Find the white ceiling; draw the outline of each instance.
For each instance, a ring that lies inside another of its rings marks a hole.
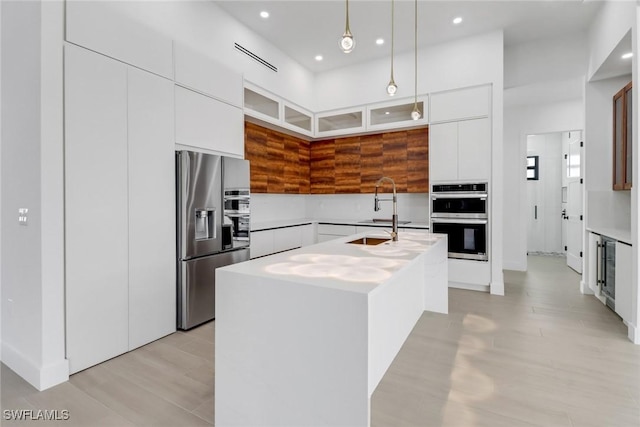
[[[339,50],[338,41],[345,29],[345,0],[300,0],[294,1],[270,0],[256,1],[234,0],[218,1],[212,0],[236,19],[313,72],[320,72],[390,56],[391,12],[391,0],[351,0],[349,4],[350,28],[356,41],[356,48],[348,55]],[[603,2],[594,0],[516,0],[490,1],[418,0],[418,46],[422,47],[504,28],[505,45],[516,44],[542,38],[547,38],[585,30]],[[414,2],[410,0],[395,0],[395,52],[399,53],[413,50],[414,30]],[[457,16],[463,17],[462,25],[452,25],[452,19]],[[375,45],[375,40],[380,37],[385,38],[385,44],[381,46]],[[269,19],[260,18],[259,13],[264,10],[270,13]],[[313,58],[319,54],[325,58],[320,63]]]

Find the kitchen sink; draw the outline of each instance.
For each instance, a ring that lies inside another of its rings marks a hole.
[[[392,223],[392,219],[388,218],[375,218],[373,219],[359,221],[359,223],[368,224],[376,224],[380,223],[385,224],[390,224]],[[407,224],[411,222],[412,221],[404,220],[400,220],[399,219],[398,224]]]
[[[371,237],[366,236],[358,239],[351,241],[345,243],[367,245],[378,245],[387,242],[392,239],[388,238],[374,237]]]

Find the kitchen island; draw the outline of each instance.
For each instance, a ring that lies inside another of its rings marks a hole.
[[[331,425],[368,426],[370,419],[370,397],[423,311],[448,312],[447,236],[418,231],[401,232],[397,242],[385,241],[376,245],[349,243],[375,234],[369,232],[338,239],[221,268],[216,271],[215,404],[215,422],[216,426],[239,425]],[[388,238],[384,233],[374,237]]]

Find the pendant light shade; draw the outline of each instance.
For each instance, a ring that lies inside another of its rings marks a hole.
[[[417,27],[418,29],[417,22],[417,0],[415,0],[414,21],[415,21],[414,30],[414,105],[413,110],[411,113],[411,117],[413,120],[417,120],[421,118],[421,113],[418,108],[417,99]]]
[[[388,95],[392,96],[396,94],[397,90],[397,86],[394,80],[393,66],[394,56],[394,0],[392,0],[391,5],[391,75],[390,80],[386,88]]]
[[[341,49],[344,53],[350,53],[354,49],[355,45],[355,41],[350,31],[349,24],[349,4],[348,0],[346,0],[346,20],[345,31],[340,40],[339,41],[339,45]]]

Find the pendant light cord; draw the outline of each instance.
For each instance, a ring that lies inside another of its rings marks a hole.
[[[393,81],[394,61],[394,0],[392,0],[391,5],[392,5],[391,18],[392,22],[391,29],[391,81]]]
[[[418,28],[417,23],[417,0],[413,3],[415,4],[414,17],[415,24],[414,29],[414,109],[418,110],[417,109],[417,32]]]
[[[345,24],[346,29],[345,33],[350,33],[349,22],[349,2],[350,1],[346,0],[346,26]]]

